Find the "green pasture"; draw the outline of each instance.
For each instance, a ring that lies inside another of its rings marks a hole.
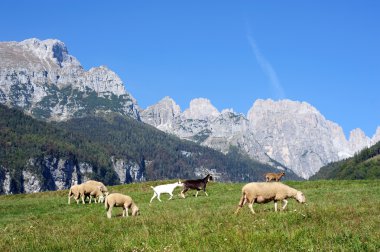
[[[243,208],[237,216],[233,214],[237,207],[241,194],[242,183],[208,183],[208,198],[201,191],[196,199],[194,191],[188,191],[186,200],[177,196],[181,188],[176,188],[174,200],[168,201],[169,195],[161,195],[162,202],[155,200],[149,205],[149,201],[153,194],[150,186],[172,181],[150,182],[109,187],[109,191],[123,193],[131,196],[140,209],[141,216],[122,218],[122,208],[114,208],[112,219],[107,219],[104,204],[67,204],[67,190],[23,195],[0,196],[0,251],[380,251],[380,180],[364,180],[360,181],[324,181],[284,182],[289,185],[305,193],[308,205],[301,205],[294,200],[290,200],[286,211],[275,213],[273,202],[263,205],[254,205],[256,214],[252,215],[247,207]]]

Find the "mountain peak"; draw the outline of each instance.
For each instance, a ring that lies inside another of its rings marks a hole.
[[[67,65],[72,65],[81,66],[78,60],[74,57],[68,54],[67,46],[61,41],[57,39],[51,39],[41,40],[34,38],[30,38],[32,39],[27,39],[19,43],[22,47],[34,53],[38,58],[43,59],[50,59],[54,62],[60,67]]]
[[[215,118],[219,116],[220,112],[211,104],[210,100],[209,100],[205,98],[195,98],[197,99],[193,99],[190,103],[190,107],[186,110],[183,112],[183,116],[188,119],[198,119],[202,120]]]

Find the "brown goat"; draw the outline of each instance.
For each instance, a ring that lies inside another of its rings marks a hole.
[[[269,181],[275,180],[276,182],[280,181],[280,180],[284,175],[285,177],[285,172],[280,172],[282,173],[267,173],[265,174],[266,182],[271,182]]]

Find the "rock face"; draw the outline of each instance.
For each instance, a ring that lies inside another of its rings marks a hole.
[[[356,129],[351,132],[349,141],[346,139],[342,129],[339,125],[326,119],[318,110],[307,103],[287,100],[276,101],[268,100],[257,100],[249,111],[246,117],[231,110],[218,111],[209,100],[201,98],[193,100],[190,104],[190,108],[181,113],[179,106],[168,96],[158,103],[141,112],[142,120],[164,131],[178,136],[227,153],[231,146],[236,146],[254,159],[280,167],[282,165],[291,169],[298,175],[306,179],[317,172],[320,168],[328,163],[352,156],[356,152],[375,143],[380,139],[380,127],[372,139],[368,138],[361,129]]]
[[[106,67],[102,66],[85,71],[76,58],[68,54],[67,48],[61,41],[50,39],[42,41],[35,39],[30,39],[20,42],[0,42],[0,102],[10,107],[18,107],[35,117],[40,119],[60,121],[93,113],[113,111],[139,119],[138,107],[134,98],[126,92],[123,83],[117,75]]]
[[[93,167],[89,164],[85,162],[79,162],[74,158],[63,158],[52,156],[43,156],[45,157],[34,158],[30,158],[20,174],[22,175],[11,174],[7,168],[0,166],[0,194],[23,193],[31,193],[43,191],[69,189],[71,185],[83,183],[91,178],[93,171]],[[112,157],[111,159],[114,169],[118,175],[121,182],[126,183],[136,182],[145,180],[143,167],[133,162],[121,159],[116,160]]]

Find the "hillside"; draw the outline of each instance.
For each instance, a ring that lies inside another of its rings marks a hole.
[[[136,163],[142,164],[148,180],[152,180],[182,177],[193,177],[196,168],[216,171],[224,181],[247,181],[262,180],[265,172],[269,170],[278,170],[270,166],[257,162],[242,154],[236,148],[231,147],[229,153],[225,155],[220,152],[210,148],[200,146],[190,141],[182,140],[175,136],[163,132],[151,126],[133,119],[115,114],[108,114],[104,116],[81,118],[77,118],[66,122],[54,123],[58,126],[81,135],[100,145],[107,146],[108,151],[115,157],[126,158]],[[299,179],[294,173],[288,170],[288,174],[287,179]]]
[[[81,182],[91,178],[100,180],[109,185],[149,180],[177,178],[190,178],[203,175],[206,169],[214,171],[219,179],[225,181],[241,181],[262,180],[263,174],[269,171],[279,171],[274,168],[254,161],[242,155],[232,148],[230,153],[226,155],[212,149],[203,147],[188,141],[180,140],[176,137],[164,133],[150,126],[136,120],[119,115],[101,115],[94,117],[75,119],[62,123],[48,123],[36,120],[15,109],[10,109],[0,104],[0,193],[34,192],[69,188],[72,184]],[[286,178],[291,179],[299,178],[289,171]]]
[[[189,192],[186,198],[182,199],[177,196],[180,189],[176,189],[172,200],[167,201],[169,195],[161,195],[162,202],[155,200],[148,204],[153,193],[150,186],[169,182],[165,181],[147,182],[109,187],[110,192],[119,192],[131,196],[141,211],[140,215],[136,217],[121,218],[121,208],[114,208],[112,219],[106,219],[106,212],[102,204],[67,204],[67,190],[23,195],[0,195],[0,251],[220,251],[380,251],[380,218],[380,184],[378,180],[362,181],[321,181],[285,182],[289,185],[301,191],[306,195],[308,205],[302,205],[290,198],[286,211],[275,213],[273,202],[263,205],[254,205],[256,214],[252,215],[246,205],[237,216],[233,214],[239,201],[243,184],[210,182],[207,187],[208,197],[201,194],[195,199],[193,191]]]
[[[337,162],[331,163],[323,167],[313,176],[310,179],[314,180],[319,179],[380,179],[380,142],[379,142],[369,148],[366,148],[353,156],[354,157]]]

